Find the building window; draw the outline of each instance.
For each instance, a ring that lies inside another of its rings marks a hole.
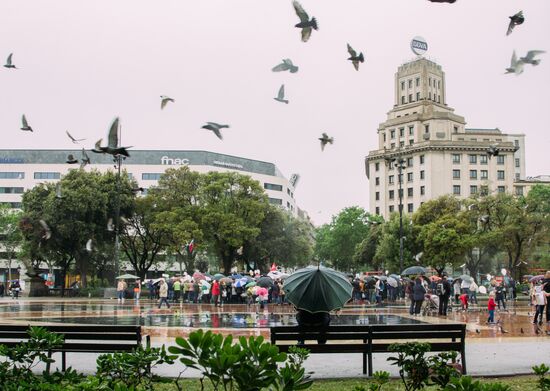
[[[472,164],[477,164],[477,155],[469,155],[469,163]]]
[[[504,193],[505,191],[505,186],[498,186],[497,189],[498,193]]]
[[[460,195],[460,185],[453,185],[453,194],[456,195]]]
[[[516,180],[520,180],[520,173],[515,173],[515,178]]]
[[[390,137],[391,139],[395,139],[395,129],[392,129],[390,132]]]
[[[0,172],[0,179],[24,179],[25,177],[25,173],[23,172]]]
[[[375,194],[375,199],[377,202],[380,198],[380,194],[381,193],[377,192]]]
[[[515,141],[514,139],[514,143],[515,147],[518,147],[519,149],[519,140],[516,139]]]
[[[142,180],[159,180],[162,174],[160,173],[142,173]]]
[[[416,86],[419,87],[420,83],[420,78],[417,77],[415,81],[416,82]]]
[[[375,171],[379,171],[380,164],[381,163],[377,162],[375,164]]]
[[[425,160],[425,156],[423,155],[421,155],[419,156],[420,164],[424,164]]]
[[[475,179],[473,180],[477,179],[477,170],[470,170],[470,179]]]
[[[408,127],[409,131],[409,135],[414,135],[414,126],[410,126]]]
[[[430,91],[429,94],[428,99],[431,100],[432,99],[432,95]]]
[[[409,173],[407,173],[407,180],[408,182],[412,182],[413,180],[413,173],[411,172]]]
[[[461,160],[461,155],[459,154],[452,154],[452,163],[455,164],[460,164]]]
[[[413,83],[412,79],[409,79],[408,82],[408,88],[412,88],[412,83]]]
[[[413,213],[413,205],[412,203],[408,203],[407,205],[407,209],[408,213]]]
[[[405,88],[405,83],[403,80],[401,83],[401,90],[404,90]]]
[[[420,172],[420,179],[423,180],[425,179],[425,172],[426,171],[422,170]]]
[[[478,190],[478,189],[477,185],[471,185],[470,188],[470,195],[474,195],[477,194]]]
[[[482,164],[486,165],[488,163],[488,159],[487,155],[480,155],[479,158],[480,158],[479,161],[480,159],[480,164]]]
[[[480,193],[483,197],[484,196],[488,195],[488,186],[481,186],[480,189]]]
[[[427,79],[429,80],[429,84],[430,88],[431,86],[432,82],[431,84],[432,80],[431,78]]]
[[[408,158],[407,159],[407,167],[412,167],[413,165],[413,159],[414,158],[410,157]]]
[[[400,141],[399,143],[400,147],[404,147],[405,142],[404,141]]]
[[[498,155],[497,158],[497,164],[500,165],[504,165],[505,163],[505,155]]]
[[[389,199],[393,200],[394,198],[394,190],[389,190]]]
[[[401,103],[403,104],[407,103],[405,101],[405,96],[402,96],[401,99]]]
[[[291,195],[290,189],[288,187],[287,189],[287,194],[290,195]],[[264,187],[265,189],[265,185],[264,183]]]
[[[404,128],[399,128],[399,135],[400,137],[404,137]]]
[[[413,100],[413,95],[411,94],[409,94],[408,99],[409,97],[409,102],[412,102]]]
[[[516,195],[519,196],[523,196],[524,194],[524,187],[522,186],[518,186],[514,189],[516,189]]]
[[[394,182],[394,175],[390,175],[388,179],[389,184],[393,184]]]
[[[420,92],[416,92],[416,100],[419,101],[420,99]]]
[[[277,198],[273,198],[269,197],[268,199],[270,204],[278,205],[282,205],[282,199]]]
[[[375,184],[377,187],[380,183],[380,179],[381,178],[377,177],[375,179]]]
[[[414,143],[414,139],[410,139],[409,141],[409,145],[412,146]]]
[[[22,187],[0,187],[0,194],[21,194],[24,192],[24,188]]]
[[[380,209],[381,208],[377,207],[375,209],[375,214],[378,215],[380,214]]]
[[[453,179],[460,179],[460,170],[456,169],[454,171],[453,169],[452,175]]]
[[[60,179],[60,173],[58,172],[35,172],[34,175],[34,179]]]
[[[413,197],[413,188],[408,188],[407,191],[407,196],[409,197]]]
[[[421,186],[420,189],[420,195],[425,195],[425,186]]]
[[[438,84],[437,88],[440,89],[440,82],[438,79],[437,86]]]
[[[264,189],[269,190],[280,191],[284,190],[283,189],[282,185],[277,184],[265,183],[264,184]]]
[[[394,212],[394,206],[392,205],[389,206],[389,211],[390,213]]]
[[[426,124],[424,125],[425,133],[429,133],[429,124]]]
[[[505,171],[503,170],[498,170],[497,173],[497,179],[500,180],[504,180],[505,178]]]
[[[383,133],[383,141],[386,142],[386,133]]]
[[[520,160],[519,158],[515,158],[515,167],[518,168],[520,167]]]
[[[488,170],[481,170],[480,173],[480,177],[483,181],[484,180],[488,179]]]
[[[390,146],[391,149],[394,149],[395,147],[395,143],[391,143]]]

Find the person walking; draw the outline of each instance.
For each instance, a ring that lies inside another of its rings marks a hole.
[[[478,304],[477,297],[477,293],[479,289],[479,288],[475,281],[473,279],[472,281],[469,288],[469,301],[473,304]]]
[[[414,315],[419,315],[420,313],[421,307],[426,293],[426,289],[424,287],[422,283],[422,279],[419,277],[417,277],[413,288],[413,292],[414,306],[415,304],[414,311]]]
[[[451,286],[446,276],[443,276],[441,281],[437,284],[436,289],[436,293],[439,298],[439,309],[438,314],[441,316],[447,316],[449,299],[451,294]]]
[[[488,304],[487,302],[488,314],[489,314],[487,322],[491,324],[494,323],[494,315],[496,307],[496,304],[494,299],[495,297],[495,293],[493,290],[489,295]]]
[[[149,279],[147,283],[147,287],[149,292],[149,300],[154,300],[156,297],[155,291],[155,287],[152,279]]]
[[[168,286],[164,279],[163,278],[160,282],[159,293],[159,297],[160,297],[158,306],[159,310],[162,306],[162,302],[166,303],[167,308],[170,308],[170,305],[168,301]]]
[[[141,283],[140,279],[138,279],[135,281],[135,285],[133,290],[134,292],[134,299],[137,305],[138,302],[139,303],[141,292]]]
[[[5,287],[3,283],[3,282],[0,281],[0,298],[3,298],[5,293]]]
[[[453,293],[455,301],[455,304],[459,304],[459,297],[461,293],[461,283],[458,279],[454,281],[453,286]]]
[[[547,304],[549,300],[550,302],[550,271],[545,272],[545,277],[542,283],[543,283],[543,290],[546,298]],[[546,322],[550,324],[550,305],[546,305]]]
[[[212,296],[212,300],[214,304],[215,308],[217,306],[221,306],[220,301],[219,303],[220,293],[220,286],[218,281],[216,280],[214,280],[212,284],[211,291]]]
[[[534,292],[532,298],[532,302],[535,307],[535,313],[534,317],[533,324],[537,324],[542,325],[543,321],[544,308],[547,304],[547,298],[543,289],[543,284],[539,284],[534,287]]]
[[[496,286],[495,290],[496,302],[498,306],[498,310],[500,311],[501,309],[501,305],[502,303],[503,310],[506,311],[506,306],[504,298],[505,294],[505,289],[502,283],[501,283]]]
[[[125,298],[125,292],[127,288],[127,284],[124,279],[120,279],[117,284],[117,298],[118,304],[124,304]]]
[[[406,297],[410,300],[409,310],[409,314],[412,315],[414,315],[414,304],[415,306],[413,295],[413,291],[414,283],[413,281],[409,281],[406,285],[405,290]]]
[[[173,301],[176,303],[180,302],[179,301],[180,296],[181,292],[181,282],[179,278],[176,278],[173,284],[173,290],[174,292],[173,297]]]

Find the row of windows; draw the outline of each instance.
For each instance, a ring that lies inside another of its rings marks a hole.
[[[401,98],[401,104],[411,103],[415,101],[413,98],[413,94],[409,94],[408,97],[408,101],[406,100],[408,96],[402,95]],[[433,96],[431,92],[429,92],[428,95],[428,100],[433,100],[434,102],[441,103],[441,96],[434,93]],[[420,101],[421,99],[420,92],[416,92],[416,101]]]
[[[414,193],[414,189],[411,187],[407,189],[407,197],[413,197]],[[395,199],[395,191],[393,190],[389,190],[388,195],[389,199],[391,200]],[[425,195],[425,186],[420,186],[420,196]],[[376,191],[378,192],[375,192],[375,200],[378,201],[380,200],[380,192]],[[403,189],[399,189],[398,193],[401,198],[403,198]]]
[[[405,129],[404,127],[398,129],[399,133],[399,137],[404,137],[405,135]],[[408,134],[410,135],[414,135],[414,126],[412,125],[411,124],[408,128]],[[395,139],[396,135],[396,129],[391,129],[390,132],[390,137],[391,139]],[[386,133],[383,133],[383,138],[385,142],[386,140]]]
[[[441,81],[439,80],[433,79],[433,84],[432,82],[432,78],[428,78],[428,81],[429,87],[432,87],[432,83],[434,88],[440,89],[441,87]],[[405,90],[405,86],[407,85],[409,89],[413,87],[413,80],[408,78],[407,83],[405,81],[401,81],[401,90]],[[420,86],[420,79],[418,76],[415,80],[415,86],[418,87]]]
[[[461,170],[457,169],[453,169],[455,170],[452,170],[452,178],[455,179],[460,179],[461,177]],[[469,170],[469,178],[472,179],[478,179],[478,171],[476,170]],[[505,171],[503,170],[497,170],[497,179],[500,180],[504,180],[505,178]],[[480,179],[484,180],[488,179],[488,170],[480,170]]]
[[[483,155],[469,154],[468,159],[470,164],[478,164],[478,156],[479,158],[479,164],[488,164],[488,155]],[[451,154],[453,164],[460,164],[462,159],[462,154]],[[498,165],[505,165],[505,155],[497,155],[496,160]],[[516,159],[516,167],[519,167],[519,159]]]
[[[278,184],[264,183],[264,189],[268,190],[281,191],[283,190],[283,186]]]
[[[408,167],[412,167],[414,163],[414,158],[412,157],[408,157],[406,160],[406,166]],[[419,162],[420,164],[424,164],[425,162],[425,155],[419,155]],[[380,167],[380,162],[375,162],[375,171],[379,171]],[[394,167],[394,166],[393,162],[390,162],[389,164],[389,168],[391,171]]]
[[[22,187],[0,187],[0,194],[21,194],[24,192],[24,188]]]
[[[282,199],[277,198],[273,198],[269,197],[268,199],[270,204],[278,205],[282,205]]]
[[[406,174],[407,176],[407,182],[412,182],[414,178],[414,173],[411,172]],[[390,184],[394,184],[395,182],[395,176],[393,175],[389,175],[388,178],[388,183]],[[420,174],[420,180],[424,180],[425,178],[425,171],[421,169]],[[397,175],[399,182],[403,183],[403,174],[399,174],[401,175]],[[380,183],[379,177],[375,177],[375,185],[379,185]]]
[[[24,179],[25,175],[24,172],[0,172],[0,179]]]
[[[480,186],[479,189],[479,194],[484,195],[488,195],[489,191],[488,186]],[[461,186],[459,185],[453,185],[453,195],[461,195]],[[478,186],[476,185],[470,185],[470,195],[474,195],[478,194]],[[507,190],[505,186],[499,186],[498,185],[497,190],[499,193],[503,193]]]

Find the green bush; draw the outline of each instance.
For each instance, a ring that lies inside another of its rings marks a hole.
[[[366,389],[364,386],[356,386],[354,391],[381,391],[382,387],[389,382],[390,377],[390,373],[385,371],[377,371],[373,373],[373,382],[368,384]]]
[[[399,374],[406,391],[413,391],[422,389],[429,384],[429,376],[430,374],[428,362],[425,358],[425,354],[431,349],[429,343],[408,342],[406,343],[397,343],[389,346],[389,350],[398,353],[397,357],[389,357],[388,360],[394,365],[398,366],[399,370]]]
[[[539,390],[544,391],[550,391],[550,378],[547,378],[546,376],[550,369],[547,365],[543,364],[539,365],[541,366],[535,366],[532,368],[534,372],[538,377],[538,382],[537,380]]]
[[[499,383],[482,383],[479,381],[475,381],[469,376],[461,376],[463,377],[455,378],[451,379],[450,383],[442,390],[445,391],[511,391],[511,388],[507,385]]]

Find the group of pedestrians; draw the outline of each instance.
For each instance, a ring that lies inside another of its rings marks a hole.
[[[0,282],[0,298],[5,296],[6,295],[11,295],[12,299],[18,299],[21,291],[21,286],[19,282],[19,280],[12,280],[11,283],[6,286],[3,282]]]
[[[536,283],[532,283],[530,291],[531,302],[535,309],[533,324],[542,325],[543,321],[543,316],[546,307],[546,322],[550,322],[550,304],[549,306],[550,298],[550,271],[547,271],[543,279]]]

